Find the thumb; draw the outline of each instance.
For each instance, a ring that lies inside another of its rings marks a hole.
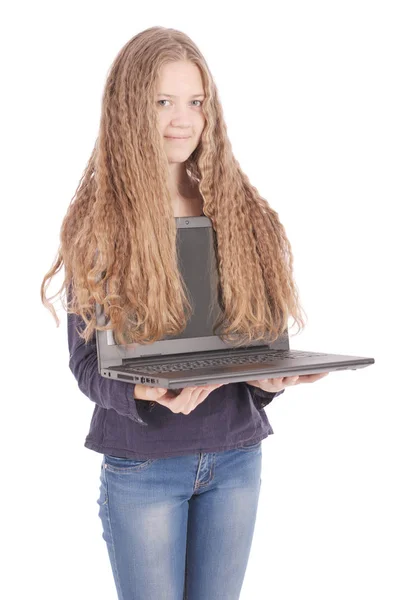
[[[134,398],[137,399],[156,400],[160,398],[164,395],[167,390],[164,388],[157,388],[140,384],[136,384],[134,390]]]
[[[163,395],[167,392],[167,389],[165,388],[156,388],[157,396],[158,397],[162,396]]]
[[[164,388],[158,388],[149,386],[145,386],[145,394],[147,398],[152,399],[157,399],[161,397],[166,393],[166,389]]]

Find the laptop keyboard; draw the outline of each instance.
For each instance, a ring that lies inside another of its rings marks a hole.
[[[267,363],[272,362],[277,359],[292,359],[325,356],[329,356],[325,353],[317,353],[292,350],[287,350],[273,351],[266,353],[254,354],[246,356],[216,358],[186,361],[181,361],[177,363],[168,363],[164,364],[143,366],[133,365],[126,365],[114,368],[119,370],[136,372],[139,371],[146,374],[156,374],[206,368],[220,366],[235,365],[255,363]]]

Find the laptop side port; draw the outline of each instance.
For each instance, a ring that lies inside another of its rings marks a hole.
[[[120,379],[132,381],[134,380],[134,377],[129,375],[117,373],[117,378]]]

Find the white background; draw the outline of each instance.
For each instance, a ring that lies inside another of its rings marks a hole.
[[[60,225],[85,167],[98,132],[101,97],[108,69],[123,44],[143,29],[156,25],[180,29],[192,38],[206,58],[218,88],[234,154],[261,195],[276,209],[290,239],[295,259],[295,276],[309,320],[305,332],[291,339],[291,348],[375,357],[375,365],[356,371],[333,373],[321,381],[290,388],[265,409],[276,433],[263,442],[262,487],[254,540],[240,600],[314,600],[399,599],[401,595],[400,568],[400,352],[399,239],[401,103],[399,3],[387,1],[248,1],[241,6],[230,2],[16,2],[2,14],[1,56],[2,256],[3,381],[1,431],[2,465],[2,597],[11,600],[24,598],[113,600],[116,595],[96,503],[102,455],[83,447],[94,405],[80,392],[68,366],[66,315],[57,302],[60,328],[40,302],[40,284],[58,250]],[[59,275],[49,291],[56,294],[62,281]]]

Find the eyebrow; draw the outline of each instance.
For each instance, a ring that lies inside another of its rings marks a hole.
[[[169,94],[159,93],[158,96],[164,96],[172,98],[176,98],[178,96],[171,95]],[[201,97],[205,97],[205,95],[201,93],[202,94],[195,94],[190,97],[192,98]]]

